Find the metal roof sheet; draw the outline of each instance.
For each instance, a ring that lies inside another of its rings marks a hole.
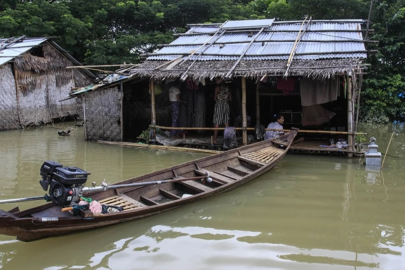
[[[15,43],[8,43],[6,42],[10,39],[0,39],[0,65],[2,65],[6,63],[16,57],[28,51],[34,47],[39,45],[47,40],[47,38],[25,38]]]
[[[242,20],[232,21],[228,21],[221,26],[222,29],[230,29],[249,28],[261,28],[271,26],[274,21],[274,19],[263,19],[259,20]]]
[[[12,57],[0,57],[0,66],[4,64],[13,59]]]
[[[212,27],[208,26],[196,26],[198,27],[193,27],[186,32],[187,34],[198,33],[214,33],[219,30],[219,27],[213,26]]]
[[[362,41],[363,37],[361,32],[338,32],[329,31],[325,32],[305,32],[302,38],[302,41],[309,40],[336,41]],[[211,43],[210,40],[213,36],[204,34],[205,35],[181,36],[171,43],[169,45],[201,45],[207,42]],[[256,41],[273,40],[295,40],[299,32],[262,32],[256,39]],[[248,33],[226,33],[214,42],[216,43],[241,42],[250,42],[254,37]]]
[[[0,39],[0,66],[12,60],[16,57],[47,41],[55,48],[75,65],[81,65],[77,60],[66,51],[62,48],[56,43],[48,38],[44,37],[38,38],[32,38],[22,37],[17,42],[13,43],[8,43],[10,39]],[[96,78],[96,76],[87,69],[84,69],[79,72],[84,73],[91,77]]]

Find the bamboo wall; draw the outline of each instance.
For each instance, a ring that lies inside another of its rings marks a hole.
[[[119,91],[119,87],[115,87],[87,93],[84,99],[85,112],[86,130],[85,132],[87,140],[121,141],[121,106],[122,92]]]
[[[18,119],[16,97],[16,89],[15,82],[11,65],[7,64],[0,67],[0,112],[0,130],[15,129],[19,128],[19,123]]]

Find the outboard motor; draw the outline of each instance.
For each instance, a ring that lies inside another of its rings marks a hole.
[[[77,203],[80,199],[82,193],[82,189],[87,180],[89,173],[83,170],[76,167],[63,167],[60,163],[52,161],[45,161],[41,167],[40,172],[41,177],[42,175],[42,180],[40,180],[40,184],[45,191],[48,191],[49,187],[49,197],[51,201],[58,205],[68,205]]]

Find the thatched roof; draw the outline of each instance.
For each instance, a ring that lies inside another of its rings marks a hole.
[[[149,55],[145,62],[130,70],[130,76],[150,77],[155,79],[178,78],[184,79],[188,77],[198,80],[204,78],[224,77],[228,78],[237,77],[249,77],[254,78],[265,75],[290,76],[303,76],[315,78],[323,78],[332,76],[339,73],[350,72],[358,69],[367,57],[367,53],[361,27],[363,20],[343,20],[315,21],[307,20],[303,21],[277,22],[268,19],[266,20],[230,21],[223,24],[191,25],[191,29],[186,34],[181,34],[178,38],[155,53]]]

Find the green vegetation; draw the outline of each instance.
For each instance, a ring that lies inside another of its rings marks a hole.
[[[7,37],[25,35],[30,37],[47,36],[55,36],[58,43],[80,61],[87,64],[100,64],[133,63],[139,62],[141,54],[154,51],[159,44],[172,42],[173,34],[186,31],[188,24],[196,23],[221,22],[228,20],[275,18],[279,20],[303,19],[305,15],[310,15],[314,19],[367,19],[371,0],[200,0],[145,0],[141,1],[107,0],[90,1],[86,0],[1,0],[0,5],[0,37]],[[371,66],[363,85],[362,106],[361,117],[367,121],[382,122],[405,117],[405,65],[404,61],[405,53],[405,0],[374,0],[371,27],[376,31],[369,34],[370,39],[380,41],[375,49],[380,50],[378,54],[370,57]]]

